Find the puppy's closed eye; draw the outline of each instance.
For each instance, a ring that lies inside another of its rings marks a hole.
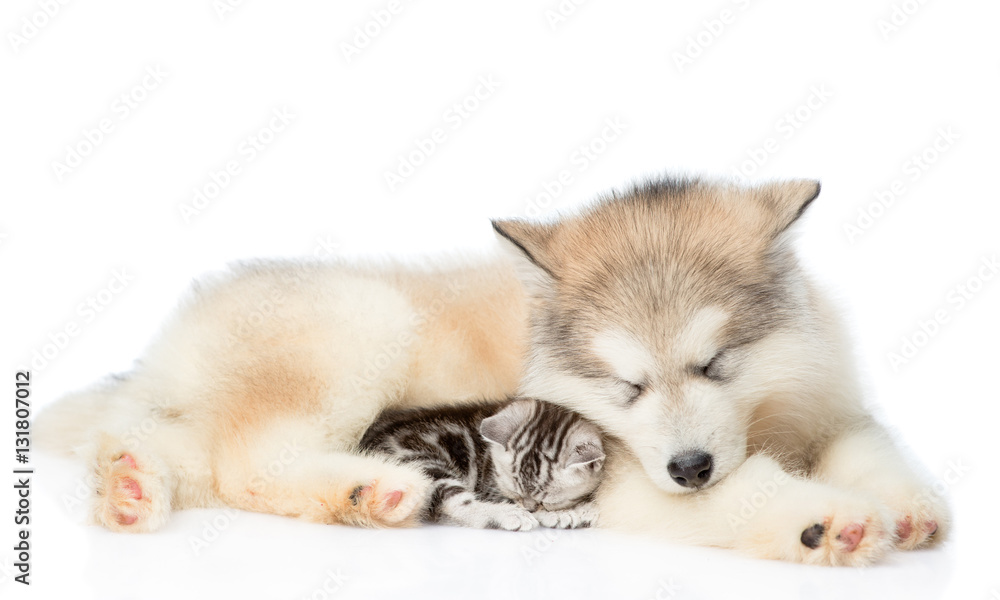
[[[725,363],[726,348],[716,352],[710,360],[694,368],[695,373],[707,379],[718,382],[726,380]]]
[[[641,383],[635,383],[628,381],[619,379],[620,384],[626,389],[626,405],[633,405],[642,395],[646,391],[646,386]]]

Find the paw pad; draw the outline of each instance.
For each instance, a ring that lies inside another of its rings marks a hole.
[[[800,539],[802,544],[811,549],[818,548],[825,533],[826,527],[822,524],[814,524],[814,525],[804,530],[801,535]]]
[[[120,525],[126,526],[134,524],[138,519],[137,515],[129,515],[122,513],[115,513],[116,520]]]
[[[123,477],[117,484],[117,488],[120,493],[125,496],[137,500],[142,499],[142,491],[138,482],[131,478],[127,477]]]
[[[928,536],[933,536],[937,533],[938,529],[938,525],[936,521],[931,520],[925,523],[925,530],[928,534]]]
[[[907,516],[907,517],[896,522],[896,536],[898,541],[903,541],[908,539],[912,533],[913,529],[911,517]]]
[[[845,552],[853,552],[861,541],[864,536],[865,530],[863,525],[856,523],[852,523],[843,528],[835,538],[844,545]]]
[[[933,519],[926,519],[918,515],[906,514],[896,520],[896,526],[894,540],[897,547],[906,550],[916,549],[933,544],[935,535],[939,530],[938,522]]]
[[[403,497],[404,493],[402,490],[393,490],[385,495],[382,503],[384,510],[390,511],[396,508],[399,504]]]
[[[371,503],[369,507],[377,513],[386,513],[391,512],[399,506],[405,495],[405,490],[396,489],[385,492],[374,492],[375,484],[361,485],[354,488],[349,497],[350,501],[353,506],[359,506],[362,502]]]
[[[150,516],[162,508],[163,499],[156,481],[140,468],[134,456],[126,452],[118,454],[112,454],[109,468],[101,474],[104,479],[103,488],[96,507],[98,520],[113,529],[131,531],[148,529]]]
[[[350,500],[353,506],[357,506],[371,490],[371,486],[358,485],[352,492],[349,497]]]

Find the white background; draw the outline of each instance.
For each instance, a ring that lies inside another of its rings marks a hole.
[[[1000,278],[978,279],[979,265],[1000,253],[1000,216],[994,178],[1000,95],[996,3],[883,0],[816,4],[777,0],[697,3],[590,0],[556,25],[547,16],[557,1],[476,3],[453,0],[406,2],[384,27],[368,23],[387,0],[346,3],[247,1],[220,16],[220,2],[70,2],[46,18],[41,1],[8,0],[1,13],[0,253],[3,355],[11,396],[15,369],[33,362],[35,410],[111,371],[128,369],[193,277],[239,258],[317,255],[414,255],[491,249],[490,217],[551,215],[639,177],[666,171],[734,175],[742,165],[751,177],[821,177],[824,191],[800,227],[802,258],[844,305],[874,403],[948,491],[956,514],[954,537],[942,550],[894,555],[870,570],[820,569],[746,559],[727,551],[684,547],[601,531],[515,534],[439,528],[383,533],[313,525],[270,516],[202,510],[179,513],[161,533],[120,536],[83,524],[84,511],[74,502],[83,466],[34,453],[31,589],[13,582],[14,498],[9,482],[0,496],[0,597],[53,598],[476,596],[567,598],[998,598],[997,384]],[[446,138],[393,190],[385,180],[437,127]],[[240,172],[191,219],[180,212],[232,160]],[[12,447],[12,402],[0,412],[1,447]],[[903,365],[890,364],[906,337],[922,346]],[[68,146],[87,156],[67,175],[53,165],[67,161]],[[295,115],[281,132],[267,132],[274,109]],[[252,158],[239,150],[250,135],[271,141]],[[904,188],[886,208],[872,203],[895,183]],[[625,126],[610,142],[600,139],[609,119]],[[104,118],[110,127],[94,148],[86,145]],[[542,196],[565,169],[568,183],[550,197]],[[191,539],[218,537],[196,556]],[[959,285],[978,290],[959,305]],[[378,33],[366,43],[357,32],[367,26]],[[348,59],[343,44],[365,44]],[[467,103],[466,118],[456,119],[455,104]],[[128,286],[108,283],[123,269]],[[912,161],[926,152],[925,169]]]

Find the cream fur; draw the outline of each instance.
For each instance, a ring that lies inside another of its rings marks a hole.
[[[131,372],[65,398],[39,416],[35,427],[37,444],[77,453],[95,467],[98,482],[92,514],[97,522],[117,531],[152,531],[163,525],[171,511],[190,507],[225,506],[299,517],[316,522],[384,526],[412,525],[418,517],[428,483],[416,470],[350,452],[378,411],[391,406],[429,406],[523,393],[563,404],[588,416],[609,434],[608,479],[598,495],[599,524],[699,544],[735,548],[755,556],[827,565],[871,563],[894,546],[915,549],[943,538],[950,520],[945,502],[926,493],[927,484],[865,410],[836,314],[807,279],[794,274],[785,295],[796,308],[794,325],[778,328],[737,355],[739,375],[724,387],[690,376],[690,365],[708,360],[732,313],[720,307],[685,306],[682,293],[663,319],[650,324],[634,317],[648,298],[611,289],[582,308],[626,302],[621,312],[598,314],[578,358],[608,363],[619,372],[612,380],[572,373],[538,336],[551,334],[536,311],[594,277],[582,260],[599,248],[616,256],[629,256],[621,228],[597,212],[543,227],[514,222],[497,223],[507,257],[419,264],[250,263],[204,279],[192,292]],[[682,193],[705,197],[730,196],[726,202],[706,201],[700,213],[668,216],[690,224],[690,244],[732,254],[738,267],[793,221],[817,186],[809,181],[753,189],[702,184]],[[677,486],[665,472],[669,457],[689,447],[708,447],[716,459],[713,485],[697,492]],[[637,236],[652,252],[672,234],[652,221],[653,230]],[[629,410],[619,406],[631,383],[650,383],[647,393]],[[814,550],[802,544],[803,532],[818,523],[828,532]],[[865,528],[857,544],[836,535]],[[913,525],[906,539],[895,539],[901,522]],[[642,214],[635,227],[654,217]]]

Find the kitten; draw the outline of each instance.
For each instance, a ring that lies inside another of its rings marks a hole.
[[[395,457],[403,462],[417,464],[434,480],[423,521],[455,524],[471,527],[527,531],[538,525],[561,528],[589,527],[596,521],[597,513],[593,495],[600,481],[605,457],[600,433],[597,427],[576,413],[547,402],[521,398],[502,404],[477,404],[442,408],[387,411],[367,430],[359,444],[361,450]]]

